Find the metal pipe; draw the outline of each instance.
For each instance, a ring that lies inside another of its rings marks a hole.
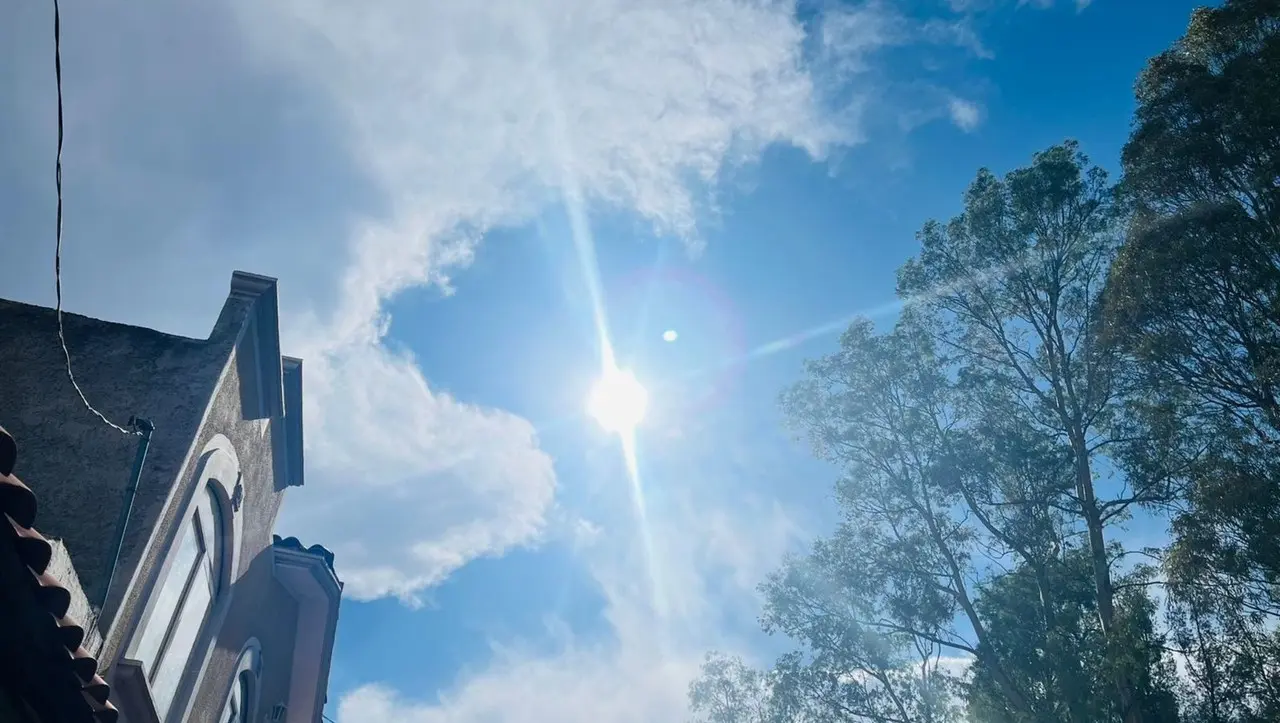
[[[129,484],[126,488],[120,514],[116,526],[116,533],[113,546],[114,550],[99,607],[99,616],[106,604],[117,569],[124,542],[128,521],[139,484],[142,470],[150,444],[154,426],[148,419],[135,417],[129,421],[140,437]]]

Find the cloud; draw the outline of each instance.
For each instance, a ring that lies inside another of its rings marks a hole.
[[[948,6],[955,12],[972,12],[987,9],[998,0],[947,0]]]
[[[485,229],[527,222],[548,204],[569,201],[631,210],[659,230],[697,243],[697,216],[710,207],[718,177],[728,169],[754,160],[769,144],[791,144],[819,158],[830,146],[856,139],[858,128],[835,122],[805,63],[805,34],[789,3],[709,0],[441,3],[386,0],[357,7],[341,2],[252,3],[235,4],[242,29],[258,61],[291,74],[331,98],[349,131],[355,158],[386,198],[390,214],[367,221],[349,251],[334,312],[293,337],[316,362],[308,367],[309,488],[286,505],[282,525],[332,546],[351,595],[363,599],[394,593],[406,600],[468,560],[537,541],[554,501],[555,473],[528,425],[510,415],[461,403],[432,389],[412,360],[387,348],[385,302],[407,287],[447,283],[450,273],[468,264]],[[830,44],[850,58],[876,47],[874,15],[846,21]],[[433,509],[418,520],[401,519],[404,509]],[[356,444],[346,437],[349,429],[362,430]]]
[[[922,28],[924,37],[935,43],[955,45],[968,51],[974,56],[986,60],[994,59],[994,54],[984,43],[974,28],[970,19],[966,17],[956,20],[947,20],[936,18],[926,21]]]
[[[880,4],[869,3],[860,5],[841,5],[827,11],[819,24],[819,34],[824,64],[843,82],[852,76],[868,70],[870,66],[870,56],[877,50],[887,46],[907,42],[911,33],[911,28],[906,19]]]
[[[881,4],[835,12],[824,23],[816,52],[791,3],[780,0],[504,0],[482,3],[289,1],[195,4],[141,0],[126,7],[85,6],[64,9],[64,69],[67,104],[67,241],[64,268],[69,309],[194,336],[206,335],[233,267],[280,276],[286,351],[306,358],[308,486],[290,493],[280,522],[282,531],[330,545],[354,598],[396,595],[406,600],[470,559],[537,542],[555,505],[555,471],[527,420],[441,391],[412,357],[388,344],[386,303],[405,289],[432,284],[445,289],[452,275],[469,264],[486,229],[525,223],[566,198],[634,213],[660,230],[697,242],[699,216],[712,211],[718,181],[774,144],[794,145],[816,157],[862,137],[858,107],[886,80],[856,71],[878,47],[920,40]],[[0,128],[9,142],[0,151],[0,210],[4,238],[31,240],[6,246],[14,297],[49,304],[48,262],[52,92],[48,16],[25,4],[0,29],[0,43],[13,51],[14,71],[0,79],[6,98]],[[402,518],[405,509],[423,510],[411,522]]]
[[[761,574],[779,563],[784,552],[798,544],[800,525],[783,509],[748,498],[736,509],[708,507],[703,500],[685,500],[665,510],[655,510],[653,538],[664,542],[655,548],[653,569],[660,570],[668,588],[679,589],[685,604],[663,606],[655,602],[650,584],[634,571],[647,567],[636,559],[647,555],[632,536],[604,535],[588,558],[607,603],[606,613],[615,638],[583,644],[569,635],[562,649],[551,655],[530,653],[517,644],[500,646],[488,666],[441,692],[409,695],[376,683],[355,688],[335,702],[338,723],[372,723],[391,720],[413,723],[571,723],[676,721],[686,718],[686,692],[709,646],[754,658],[745,640],[723,633],[726,615],[747,626],[758,612],[753,589]],[[748,601],[727,611],[717,600]],[[704,526],[707,513],[720,521]]]
[[[401,721],[405,723],[501,723],[561,721],[568,723],[593,723],[604,720],[620,723],[649,723],[653,721],[682,720],[685,712],[685,688],[697,672],[699,657],[682,656],[674,658],[661,651],[640,651],[630,647],[618,650],[573,650],[551,659],[506,659],[434,705],[410,699],[382,685],[367,685],[342,698],[337,709],[337,720],[343,723],[375,723],[383,721]]]
[[[1054,0],[1019,0],[1018,3],[1019,6],[1029,5],[1039,9],[1048,9],[1055,6]],[[1081,12],[1091,5],[1093,0],[1073,0],[1073,4],[1077,12]]]
[[[952,98],[948,105],[948,112],[951,120],[958,128],[967,133],[974,131],[980,124],[982,120],[982,112],[980,107],[974,102],[958,98]]]
[[[551,459],[539,449],[533,426],[513,414],[463,403],[446,393],[431,388],[412,356],[363,343],[323,348],[307,362],[310,438],[325,443],[309,445],[308,495],[291,501],[287,525],[340,550],[340,572],[351,595],[359,600],[392,595],[414,604],[418,593],[473,558],[494,554],[536,538],[541,532],[556,489]]]
[[[717,181],[774,143],[794,145],[816,156],[859,135],[855,116],[840,113],[814,81],[805,34],[791,3],[766,0],[509,0],[481,3],[370,2],[186,3],[141,0],[126,7],[91,5],[63,8],[67,215],[64,278],[69,309],[198,337],[207,335],[234,267],[281,277],[283,348],[305,359],[308,484],[287,496],[280,531],[333,547],[350,596],[396,595],[407,601],[465,561],[538,541],[555,507],[555,471],[526,419],[442,392],[414,359],[388,342],[386,303],[406,288],[441,287],[470,262],[486,229],[527,223],[573,188],[584,204],[635,213],[660,230],[696,241],[698,216],[713,210]],[[10,279],[4,295],[51,305],[53,99],[51,30],[47,9],[23,3],[0,24],[0,43],[10,51],[13,72],[0,75],[0,136],[0,235]]]
[[[947,0],[947,4],[953,11],[961,13],[971,13],[991,10],[1003,4],[1007,4],[1009,0]],[[1021,7],[1031,7],[1037,9],[1049,9],[1055,6],[1055,0],[1016,0],[1016,6]],[[1077,11],[1081,11],[1091,4],[1092,0],[1073,0]]]
[[[125,5],[63,7],[67,100],[68,300],[72,309],[194,336],[206,335],[233,267],[281,276],[285,349],[306,359],[308,486],[289,492],[280,530],[331,546],[352,597],[398,596],[407,602],[469,560],[539,541],[556,506],[557,475],[527,419],[443,392],[416,360],[388,340],[387,302],[409,287],[440,287],[471,262],[487,229],[526,223],[564,199],[631,212],[660,230],[697,243],[699,217],[713,211],[718,182],[774,144],[792,145],[816,157],[862,138],[860,103],[885,96],[868,56],[892,44],[943,41],[983,53],[971,32],[938,41],[877,3],[837,10],[818,23],[817,43],[783,0],[497,0],[480,3],[403,0],[182,3],[143,0]],[[686,685],[705,649],[746,650],[729,630],[754,616],[753,586],[804,529],[777,505],[682,498],[652,513],[651,550],[619,519],[579,524],[578,547],[605,594],[614,639],[599,644],[569,640],[559,655],[541,656],[510,646],[487,668],[435,699],[411,697],[374,685],[355,691],[339,706],[343,723],[371,720],[669,720],[682,717]],[[48,262],[52,95],[47,12],[22,3],[0,28],[0,45],[13,50],[14,72],[0,76],[0,136],[0,237],[33,241],[5,246],[14,296],[49,303]]]

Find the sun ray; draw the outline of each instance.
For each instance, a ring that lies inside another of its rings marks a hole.
[[[560,164],[562,197],[580,270],[589,295],[600,354],[601,379],[620,373],[610,337],[594,239],[586,215],[584,198],[579,178],[575,172],[572,148],[565,127],[564,115],[553,78],[544,73],[543,78],[551,119],[551,142]],[[633,428],[618,431],[630,492],[631,501],[653,607],[660,616],[666,616],[666,605],[656,561],[651,529],[640,472],[635,432]]]
[[[743,354],[724,360],[713,366],[698,369],[687,376],[696,377],[721,369],[737,366],[764,357],[788,350],[816,338],[842,332],[857,319],[862,318],[873,320],[899,312],[906,308],[938,297],[967,286],[988,284],[1000,276],[1027,267],[1037,256],[1031,249],[1008,262],[977,272],[955,284],[928,290],[905,299],[896,299],[854,312],[754,347]]]

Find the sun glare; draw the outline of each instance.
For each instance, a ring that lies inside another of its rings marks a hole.
[[[605,430],[622,435],[630,435],[643,419],[647,408],[648,394],[644,388],[630,371],[608,367],[592,389],[588,404],[588,411]]]

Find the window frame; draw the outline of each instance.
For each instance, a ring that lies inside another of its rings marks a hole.
[[[245,644],[242,649],[219,711],[218,723],[232,723],[226,716],[231,702],[238,699],[238,708],[235,712],[234,723],[253,723],[256,719],[261,669],[261,645],[256,637],[251,637]]]
[[[200,682],[203,678],[216,636],[229,607],[233,582],[240,573],[240,547],[242,520],[230,504],[235,487],[242,482],[239,462],[233,444],[223,434],[214,434],[201,452],[195,472],[184,487],[187,491],[171,529],[164,538],[152,537],[151,545],[164,544],[156,570],[139,592],[147,603],[128,634],[122,660],[139,668],[141,683],[147,687],[147,697],[152,703],[151,718],[166,723],[186,720]],[[210,564],[210,600],[196,632],[194,642],[179,674],[167,710],[156,710],[151,688],[154,674],[166,654],[193,585],[198,583],[200,564]],[[206,553],[198,555],[173,612],[165,623],[164,639],[153,661],[137,661],[140,644],[158,612],[156,594],[168,580],[182,536],[189,531],[198,535]],[[207,521],[209,528],[207,533],[200,527]],[[201,507],[209,511],[202,520]]]
[[[202,529],[208,525],[201,524],[199,512],[184,521],[182,535],[191,534],[196,544],[196,552],[176,600],[174,608],[168,618],[168,623],[162,635],[153,660],[141,660],[146,666],[147,680],[153,683],[161,663],[165,658],[172,644],[175,631],[191,597],[192,589],[197,582],[201,565],[207,564],[211,552],[216,554],[216,550],[211,551]],[[168,583],[167,577],[161,587]],[[176,571],[170,570],[170,574]]]
[[[220,570],[225,563],[222,537],[225,533],[222,518],[224,512],[218,498],[214,483],[210,483],[198,494],[193,513],[186,518],[180,535],[192,535],[196,543],[196,554],[173,609],[169,613],[168,621],[153,660],[145,661],[148,684],[151,688],[153,702],[159,702],[157,686],[163,674],[173,675],[173,669],[165,666],[176,662],[169,657],[188,650],[175,677],[163,679],[167,690],[172,685],[172,693],[158,714],[165,717],[172,707],[187,671],[192,651],[209,621],[222,591]],[[201,584],[208,587],[203,593],[197,589]],[[193,607],[200,600],[204,601],[198,610]],[[178,639],[179,631],[188,633]],[[161,587],[168,584],[167,576]]]

